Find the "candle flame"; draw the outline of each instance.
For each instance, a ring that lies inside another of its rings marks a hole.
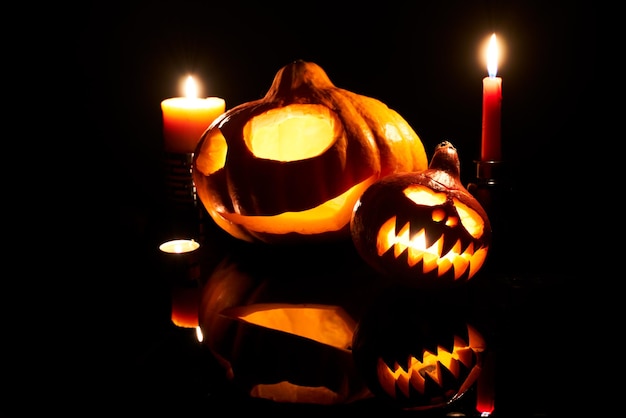
[[[197,85],[195,81],[191,75],[189,75],[186,80],[185,87],[185,96],[188,98],[197,98],[198,96],[198,89]]]
[[[498,47],[495,32],[491,36],[489,44],[487,51],[487,66],[489,77],[496,77],[498,64]]]

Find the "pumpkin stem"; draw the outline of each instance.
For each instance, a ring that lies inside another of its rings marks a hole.
[[[326,89],[335,87],[323,69],[318,65],[312,62],[307,62],[300,59],[288,64],[280,69],[277,73],[270,88],[265,96],[265,100],[270,100],[277,97],[303,97],[302,89],[314,92],[318,90]]]
[[[448,141],[443,141],[437,145],[433,156],[429,165],[429,169],[434,169],[443,171],[456,178],[460,178],[460,162],[456,148]]]

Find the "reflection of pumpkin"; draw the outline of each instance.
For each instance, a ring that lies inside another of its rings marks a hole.
[[[422,410],[442,407],[459,399],[476,381],[480,374],[486,343],[481,333],[464,311],[463,307],[448,300],[447,295],[434,295],[411,289],[392,289],[366,312],[359,322],[353,338],[353,355],[355,363],[372,392],[377,396],[403,409]]]
[[[212,123],[201,137],[195,151],[193,165],[193,177],[200,200],[218,225],[232,235],[246,241],[298,241],[349,238],[349,225],[352,207],[364,189],[380,177],[396,171],[424,170],[428,164],[423,145],[417,134],[399,114],[378,100],[335,87],[321,67],[311,62],[296,61],[278,70],[270,89],[263,98],[239,105],[225,112]]]
[[[226,258],[217,266],[204,285],[199,310],[199,323],[204,337],[203,341],[225,370],[227,375],[236,386],[252,397],[292,403],[332,404],[345,403],[371,395],[354,369],[351,351],[352,335],[358,319],[377,280],[373,277],[351,245],[331,246],[326,249],[313,249],[304,245],[297,248],[274,249],[262,247],[246,248]],[[320,257],[329,263],[316,263]]]
[[[448,142],[442,142],[437,147],[428,169],[422,172],[400,173],[393,174],[376,182],[365,191],[355,206],[351,226],[353,242],[364,259],[378,271],[412,286],[446,285],[465,282],[474,276],[484,263],[491,240],[491,226],[486,213],[480,204],[463,186],[460,179],[460,165],[456,149]]]

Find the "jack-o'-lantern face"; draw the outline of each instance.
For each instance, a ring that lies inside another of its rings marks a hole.
[[[454,148],[447,142],[438,147],[429,169],[422,172],[400,173],[390,175],[374,184],[367,189],[355,206],[351,226],[353,242],[365,260],[380,272],[404,281],[413,286],[447,285],[465,282],[474,276],[484,263],[491,240],[491,229],[488,217],[479,203],[461,184],[458,174],[458,157]]]
[[[385,300],[375,306],[361,318],[354,335],[353,350],[356,365],[373,393],[403,409],[422,410],[441,407],[457,400],[475,383],[480,373],[487,344],[482,334],[458,307],[442,299],[421,293],[413,295],[406,289],[396,289],[397,294],[387,294]]]
[[[369,286],[377,286],[379,282],[366,267],[350,245],[318,249],[316,255],[296,249],[269,247],[244,249],[224,259],[215,269],[203,287],[199,311],[199,322],[204,338],[203,342],[223,367],[227,376],[237,388],[252,397],[287,403],[336,404],[345,403],[371,395],[355,370],[351,350],[352,338],[357,321],[368,302]],[[335,264],[319,263],[302,267],[312,257],[322,257]],[[330,270],[327,265],[334,265],[336,269]]]
[[[334,86],[322,68],[313,63],[297,61],[280,69],[266,95],[261,99],[241,104],[227,111],[215,120],[200,139],[194,154],[193,175],[199,198],[216,224],[235,237],[250,242],[259,241],[269,243],[313,241],[326,241],[349,238],[349,225],[352,209],[357,199],[372,182],[392,172],[426,169],[428,161],[420,138],[400,115],[381,102]]]

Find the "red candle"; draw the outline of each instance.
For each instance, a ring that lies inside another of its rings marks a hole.
[[[225,111],[225,103],[224,99],[217,97],[197,98],[197,86],[191,75],[186,80],[185,97],[177,97],[164,100],[161,103],[163,118],[164,147],[166,151],[174,153],[193,153],[198,142],[204,132],[217,116]]]
[[[489,416],[494,412],[495,406],[495,360],[494,353],[489,350],[485,353],[485,357],[483,363],[483,367],[476,383],[477,387],[476,409],[482,418]]]
[[[502,90],[502,78],[496,77],[497,71],[498,52],[495,32],[491,37],[487,54],[487,64],[489,76],[483,79],[482,129],[481,156],[481,161],[496,161],[501,160],[501,112]]]

